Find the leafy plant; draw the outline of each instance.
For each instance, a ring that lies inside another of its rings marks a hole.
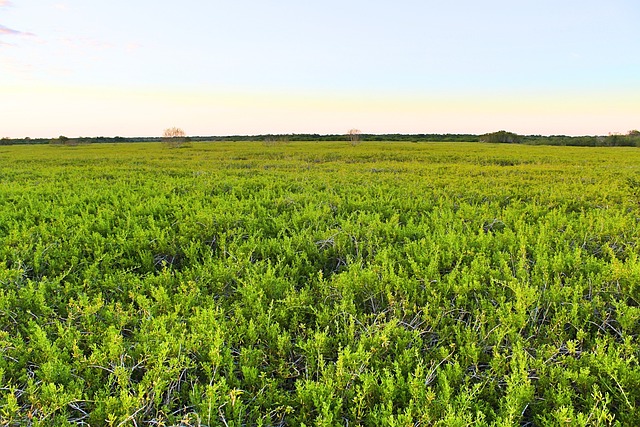
[[[346,149],[343,142],[316,144],[293,142],[268,147],[256,142],[194,143],[191,150],[167,150],[157,144],[82,145],[70,151],[48,146],[6,146],[0,154],[0,422],[4,425],[390,425],[639,425],[640,388],[640,286],[637,182],[640,160],[634,149],[589,149],[513,145],[380,143]]]

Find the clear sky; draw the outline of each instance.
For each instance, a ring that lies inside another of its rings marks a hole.
[[[591,135],[640,129],[640,0],[385,0],[284,0],[182,1],[145,0],[0,0],[0,137],[109,136],[158,136],[166,127],[180,126],[190,135],[285,133],[343,133],[355,127],[366,133],[482,133],[504,129],[523,134]]]

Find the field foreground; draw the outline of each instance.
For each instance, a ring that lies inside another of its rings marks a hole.
[[[183,426],[305,425],[394,426],[569,426],[640,425],[640,151],[636,148],[567,148],[455,143],[366,143],[353,147],[345,143],[294,143],[270,145],[246,143],[197,143],[188,148],[171,149],[159,144],[0,147],[0,425]]]

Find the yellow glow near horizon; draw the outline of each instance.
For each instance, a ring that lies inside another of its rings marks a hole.
[[[370,133],[481,133],[502,129],[523,133],[562,134],[605,134],[609,132],[624,132],[638,127],[637,119],[640,115],[640,105],[637,93],[567,94],[544,93],[427,95],[386,95],[314,93],[309,94],[187,89],[130,90],[94,87],[14,86],[1,88],[3,95],[2,118],[17,129],[11,137],[51,137],[63,134],[70,136],[156,136],[167,126],[181,126],[191,135],[283,133],[342,133],[353,126]]]

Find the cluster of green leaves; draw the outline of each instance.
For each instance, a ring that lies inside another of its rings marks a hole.
[[[196,143],[186,150],[170,150],[160,144],[3,147],[0,152],[0,425],[205,425],[209,426],[274,425],[454,426],[569,425],[640,425],[640,372],[639,153],[632,149],[591,149],[480,144],[338,143],[297,143],[269,146],[259,143]]]
[[[499,143],[521,143],[523,138],[515,133],[502,130],[496,132],[488,133],[480,136],[480,142]]]

